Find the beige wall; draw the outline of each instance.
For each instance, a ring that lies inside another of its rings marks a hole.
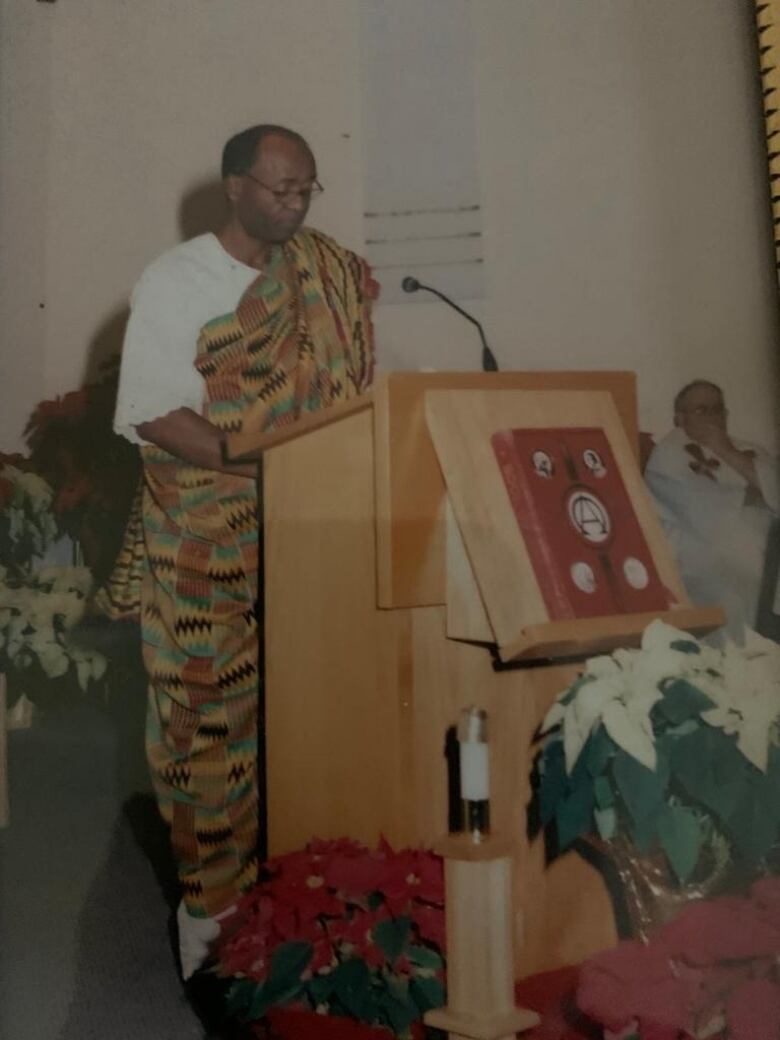
[[[727,383],[735,430],[766,441],[773,435],[777,337],[776,304],[751,4],[741,0],[473,0],[477,64],[477,114],[485,214],[487,299],[475,304],[503,368],[620,367],[639,371],[643,426],[661,431],[667,424],[668,402],[679,383],[699,374]],[[200,230],[198,214],[226,134],[261,118],[291,124],[312,139],[327,190],[311,221],[356,248],[362,240],[358,1],[342,0],[61,0],[54,4],[0,0],[0,221],[4,258],[0,305],[4,380],[0,451],[14,448],[31,407],[39,398],[71,390],[119,340],[127,293],[145,262],[187,232]],[[471,327],[435,304],[381,306],[376,316],[383,367],[475,368],[479,354]]]
[[[48,156],[48,124],[50,91],[49,38],[46,20],[41,20],[36,5],[15,3],[12,10],[9,0],[0,1],[0,452],[20,448],[19,437],[33,404],[42,398],[46,340],[45,286],[46,252],[44,237]]]

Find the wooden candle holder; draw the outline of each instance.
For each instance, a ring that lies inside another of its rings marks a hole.
[[[491,836],[476,844],[469,835],[451,835],[434,844],[434,850],[445,859],[447,988],[448,1002],[447,1007],[427,1012],[424,1017],[426,1024],[448,1031],[451,1040],[513,1040],[517,1032],[531,1028],[539,1023],[539,1016],[534,1011],[517,1008],[514,1002],[514,960],[512,936],[512,904],[511,891],[512,865],[511,842]]]

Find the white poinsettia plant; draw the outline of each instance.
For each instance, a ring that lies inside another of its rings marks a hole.
[[[26,671],[38,665],[48,679],[63,677],[73,668],[80,687],[85,690],[91,681],[101,678],[108,663],[99,652],[79,646],[73,638],[73,630],[84,614],[92,585],[92,576],[87,567],[42,566],[42,558],[57,536],[57,524],[51,508],[53,495],[49,485],[35,474],[4,463],[0,468],[0,548],[4,565],[0,566],[0,671]]]
[[[79,646],[72,638],[72,630],[84,615],[88,596],[91,591],[92,579],[88,568],[51,566],[40,570],[22,580],[10,578],[5,568],[0,567],[0,671],[3,659],[16,670],[27,670],[37,662],[47,677],[53,679],[66,675],[73,665],[80,688],[85,691],[91,680],[101,679],[107,668],[106,658],[96,651]]]
[[[730,641],[721,649],[712,648],[661,621],[653,621],[644,632],[640,649],[624,649],[588,660],[581,675],[556,701],[541,726],[543,745],[537,763],[536,810],[558,851],[590,832],[608,841],[619,835],[635,844],[641,853],[661,852],[679,883],[694,879],[708,855],[726,853],[743,867],[760,871],[777,847],[780,830],[780,646],[749,631],[742,646]]]
[[[42,556],[57,536],[57,523],[52,510],[53,490],[39,475],[4,462],[0,467],[0,558],[6,566],[12,570],[27,571],[33,558]]]

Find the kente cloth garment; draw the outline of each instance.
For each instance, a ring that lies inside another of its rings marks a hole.
[[[645,470],[645,478],[654,499],[690,599],[696,605],[720,605],[726,611],[728,633],[739,640],[745,627],[754,627],[773,518],[780,508],[777,461],[761,448],[736,440],[734,445],[752,458],[759,481],[761,494],[756,493],[742,476],[706,448],[691,440],[681,428],[674,428],[653,450]]]
[[[140,580],[140,590],[112,594],[113,602],[140,603],[144,660],[150,681],[147,750],[161,812],[172,828],[172,840],[189,913],[213,917],[255,881],[257,824],[256,725],[258,681],[258,540],[257,483],[250,478],[199,469],[150,444],[143,447],[144,475],[141,522],[131,520],[128,537],[142,533],[143,546],[126,544],[122,559],[132,564],[114,577]],[[371,384],[373,349],[369,310],[374,285],[364,262],[322,234],[305,230],[276,251],[266,272],[247,289],[235,313],[214,319],[203,328],[195,362],[206,386],[205,416],[224,432],[263,431],[291,423],[301,414],[356,395]]]

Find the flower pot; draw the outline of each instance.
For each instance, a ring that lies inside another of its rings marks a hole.
[[[271,1008],[267,1016],[271,1036],[276,1040],[338,1040],[393,1040],[394,1034],[384,1027],[373,1027],[344,1017],[325,1015],[299,1009]],[[425,1035],[424,1026],[416,1021],[412,1026],[412,1034],[415,1040],[423,1040]],[[256,1031],[257,1037],[266,1037],[269,1033],[261,1031],[266,1027],[259,1026]]]
[[[610,865],[619,883],[619,896],[623,905],[616,910],[619,921],[621,908],[627,916],[630,934],[622,937],[638,939],[646,943],[657,928],[669,921],[689,902],[714,897],[724,890],[728,882],[728,867],[713,866],[709,874],[702,879],[682,885],[675,882],[662,856],[642,855],[631,842],[621,837],[606,842],[592,835],[583,839],[583,844],[596,852],[598,859]],[[614,891],[607,878],[610,893],[614,896]]]

